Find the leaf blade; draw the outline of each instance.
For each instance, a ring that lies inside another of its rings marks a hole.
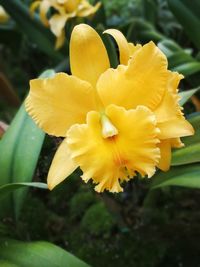
[[[54,267],[89,267],[89,265],[63,249],[50,243],[41,241],[39,242],[22,242],[14,240],[5,239],[1,239],[0,246],[0,257],[5,260],[12,262],[23,267],[28,267],[26,266],[33,267],[43,266]]]
[[[180,186],[194,188],[200,188],[200,169],[199,164],[192,164],[188,165],[182,166],[182,168],[178,167],[173,167],[167,172],[166,173],[160,172],[154,176],[151,187],[151,189],[155,189],[167,186]]]
[[[16,190],[20,189],[24,187],[32,187],[44,189],[48,189],[47,184],[43,183],[33,182],[29,182],[31,183],[11,183],[0,186],[0,199],[4,198],[6,195]]]
[[[199,50],[200,48],[200,39],[199,30],[200,26],[199,11],[199,1],[197,0],[190,1],[186,0],[168,0],[168,5],[172,12],[183,27],[186,33],[190,39],[195,45]]]
[[[199,87],[189,90],[181,92],[179,94],[181,98],[179,102],[180,105],[182,106],[189,100],[191,96],[198,92],[200,89],[200,87]]]
[[[17,113],[8,129],[0,141],[0,150],[5,152],[0,154],[0,167],[1,171],[0,176],[0,185],[11,183],[22,182],[30,182],[32,178],[34,172],[44,139],[45,135],[43,131],[37,127],[33,120],[27,113],[23,104]],[[19,213],[26,191],[25,189],[14,192],[14,193],[6,197],[0,204],[1,215],[9,213],[12,213],[13,205],[16,217]],[[54,76],[55,72],[51,70],[47,70],[41,74],[41,78]]]

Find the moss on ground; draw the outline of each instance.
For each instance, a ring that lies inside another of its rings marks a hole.
[[[86,212],[81,222],[81,226],[83,230],[91,234],[92,235],[104,237],[105,236],[109,236],[115,224],[115,222],[113,218],[106,208],[104,203],[102,202],[101,202],[91,206]]]
[[[82,216],[89,206],[93,204],[97,201],[94,195],[91,191],[84,191],[82,192],[77,192],[71,199],[69,205],[71,218],[74,219],[80,218]]]

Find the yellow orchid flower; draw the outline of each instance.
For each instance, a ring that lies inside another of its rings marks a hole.
[[[106,190],[113,192],[119,192],[123,190],[120,184],[132,178],[138,173],[150,177],[155,173],[156,167],[167,171],[170,165],[171,147],[178,147],[182,145],[179,138],[183,136],[192,135],[194,131],[191,125],[186,121],[178,104],[177,86],[182,76],[175,72],[170,72],[167,68],[167,60],[165,56],[152,41],[142,46],[136,46],[128,43],[123,35],[117,30],[117,34],[123,37],[123,44],[118,36],[116,39],[119,47],[121,64],[115,69],[110,68],[110,64],[105,46],[97,32],[88,25],[80,24],[73,29],[70,42],[70,63],[72,75],[60,73],[51,78],[30,80],[30,92],[26,100],[26,109],[35,122],[48,134],[65,137],[55,155],[48,174],[48,185],[51,190],[66,178],[79,166],[83,172],[82,179],[86,182],[92,179],[96,185],[95,190],[99,192]]]
[[[191,135],[193,130],[189,125],[187,121],[185,120],[181,111],[182,109],[177,102],[181,99],[178,95],[178,87],[180,80],[184,78],[183,75],[176,72],[172,72],[168,71],[167,85],[162,100],[158,106],[153,110],[157,120],[158,126],[161,131],[159,136],[160,142],[159,146],[161,154],[161,158],[159,162],[158,167],[162,170],[166,171],[169,169],[171,160],[171,148],[179,148],[184,146],[180,139],[180,137],[188,135],[188,129],[190,129]],[[115,40],[119,48],[120,58],[120,63],[126,65],[129,63],[130,58],[134,57],[134,53],[141,49],[141,45],[139,44],[135,45],[131,43],[128,43],[126,39],[123,34],[119,31],[115,29],[110,29],[103,32],[111,35]],[[176,130],[176,120],[179,126]],[[177,133],[174,131],[177,130]]]
[[[1,6],[0,7],[0,23],[5,23],[9,20],[9,16],[6,12],[4,8]]]
[[[37,0],[32,3],[30,9],[32,14],[39,6],[41,20],[45,26],[50,27],[50,28],[52,32],[56,37],[57,38],[55,47],[58,49],[64,44],[65,36],[65,26],[68,20],[75,17],[87,17],[96,13],[99,8],[101,4],[99,1],[95,6],[93,6],[86,0]],[[48,19],[47,14],[51,7],[57,12],[52,15]]]

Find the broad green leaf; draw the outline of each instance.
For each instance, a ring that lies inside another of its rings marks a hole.
[[[195,134],[192,136],[182,138],[183,141],[186,146],[192,144],[199,143],[200,141],[200,112],[196,112],[191,114],[187,117],[187,120],[191,123],[195,130]]]
[[[200,113],[198,112],[194,114],[188,119],[189,121],[193,126],[195,130],[195,132],[194,136],[191,136],[182,138],[182,140],[185,145],[183,148],[175,149],[172,154],[172,166],[187,164],[191,163],[200,162]]]
[[[101,37],[104,43],[104,45],[105,45],[109,56],[110,64],[112,68],[116,68],[119,64],[118,54],[117,52],[117,48],[116,50],[117,45],[114,39],[114,38],[107,34],[102,34]],[[102,28],[101,27],[101,32],[102,32],[106,29]]]
[[[44,189],[47,189],[47,184],[43,183],[35,182],[32,182],[28,183],[13,183],[7,184],[0,186],[0,200],[6,196],[8,194],[18,189],[20,189],[24,187],[32,187]]]
[[[0,259],[6,260],[22,267],[80,267],[90,267],[88,265],[73,255],[61,248],[50,243],[46,242],[23,242],[12,240],[0,239]]]
[[[57,61],[58,60],[62,60],[62,56],[59,52],[55,50],[55,38],[51,32],[46,28],[42,25],[38,17],[39,16],[36,16],[32,17],[28,8],[19,0],[0,0],[0,5],[2,5],[12,18],[14,20],[15,20],[21,31],[25,34],[26,34],[29,39],[32,43],[37,45],[39,49],[40,49],[49,56]]]
[[[118,46],[114,44],[116,44],[114,39],[109,35],[107,34],[103,34],[103,33],[105,30],[104,26],[100,24],[96,29],[101,37],[101,38],[103,41],[105,46],[108,53],[110,64],[112,68],[116,68],[119,64],[117,49],[115,48]]]
[[[177,52],[181,52],[179,51],[183,49],[174,41],[169,39],[164,39],[158,43],[158,46],[163,52],[168,57],[173,54]]]
[[[200,62],[193,57],[191,55],[191,51],[188,50],[190,49],[182,49],[175,41],[168,39],[167,40],[163,40],[158,43],[158,46],[163,52],[167,56],[169,64],[169,68],[174,71],[177,71],[185,75],[185,76],[189,76],[196,73],[200,71]]]
[[[181,92],[179,94],[181,98],[179,102],[179,103],[182,107],[191,97],[193,95],[200,90],[200,87],[199,87],[197,88],[196,88],[189,90]]]
[[[170,69],[173,68],[175,68],[179,66],[180,65],[184,65],[186,63],[200,63],[198,62],[191,56],[182,49],[178,52],[176,52],[168,57]]]
[[[38,128],[33,121],[29,116],[25,110],[24,105],[22,105],[0,142],[0,151],[4,153],[0,153],[0,185],[4,185],[9,183],[30,182],[33,176],[45,135],[43,131]],[[0,206],[1,216],[3,215],[3,211],[11,213],[13,207],[17,216],[23,201],[26,190],[22,189],[15,192],[0,202]],[[55,74],[51,70],[43,73],[41,77],[50,77]]]
[[[20,266],[12,263],[8,261],[0,260],[0,266],[5,267],[20,267]]]
[[[171,167],[171,169],[167,172],[160,172],[157,174],[152,178],[152,182],[151,189],[154,189],[167,186],[181,186],[195,188],[200,188],[200,165],[198,164],[189,164],[191,165],[187,165],[180,167]]]
[[[173,50],[172,50],[166,46],[164,44],[162,40],[161,42],[160,42],[157,44],[159,48],[167,57],[168,58],[174,54]]]
[[[200,162],[200,143],[195,143],[197,144],[192,144],[183,148],[177,149],[172,153],[172,166],[187,164],[191,163]]]
[[[172,68],[173,71],[177,71],[177,72],[181,73],[186,76],[189,76],[198,72],[200,72],[200,62],[195,61],[197,62],[192,62],[184,63],[178,66]]]
[[[183,27],[186,33],[190,39],[196,46],[199,50],[200,48],[200,36],[199,32],[200,26],[200,4],[199,0],[168,0],[169,7],[177,19]]]

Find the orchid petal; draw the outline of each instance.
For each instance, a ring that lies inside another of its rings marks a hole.
[[[71,36],[70,47],[70,61],[72,74],[80,78],[89,82],[95,87],[97,81],[101,74],[107,70],[110,66],[108,57],[106,49],[100,37],[94,29],[89,26],[84,24],[79,24],[81,25],[76,26],[73,31]]]
[[[135,108],[139,105],[144,105],[153,110],[158,106],[164,94],[168,81],[167,60],[163,53],[157,48],[153,42],[151,42],[145,45],[134,54],[133,58],[129,60],[129,66],[119,65],[117,69],[109,69],[104,73],[100,77],[97,84],[97,89],[102,102],[106,106],[110,104],[114,104],[125,107],[127,109]]]
[[[84,123],[86,119],[86,115],[88,111],[96,109],[95,98],[95,91],[89,83],[72,76],[70,76],[64,73],[58,73],[54,77],[45,79],[35,79],[30,82],[30,92],[26,100],[26,109],[30,115],[38,125],[42,129],[49,134],[57,136],[66,136],[67,131],[72,124],[77,123]]]

